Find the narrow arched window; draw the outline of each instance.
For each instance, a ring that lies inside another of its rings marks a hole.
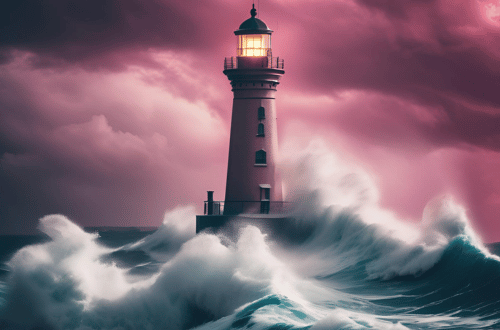
[[[262,149],[258,151],[257,150],[255,160],[255,164],[266,164],[266,152]]]
[[[260,123],[258,125],[258,129],[257,136],[265,136],[264,131],[264,124]]]
[[[259,107],[258,110],[258,119],[260,120],[265,119],[265,108],[263,107]]]

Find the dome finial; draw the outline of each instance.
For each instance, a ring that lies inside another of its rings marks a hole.
[[[256,12],[255,6],[256,5],[252,4],[252,8],[250,12],[252,17],[255,17],[257,14],[257,10]]]

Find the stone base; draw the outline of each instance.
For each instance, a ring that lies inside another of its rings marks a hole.
[[[242,214],[238,215],[200,215],[196,216],[196,233],[222,233],[229,238],[233,239],[237,238],[241,229],[249,225],[258,227],[262,232],[267,234],[275,239],[283,240],[292,243],[299,243],[304,241],[311,235],[314,230],[312,224],[301,221],[289,216],[268,214],[264,215],[258,214]]]

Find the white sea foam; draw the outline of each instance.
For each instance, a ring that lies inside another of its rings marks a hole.
[[[439,261],[444,251],[455,238],[465,236],[479,248],[483,246],[470,226],[464,210],[449,198],[436,198],[426,207],[421,224],[409,224],[378,205],[378,192],[369,173],[344,162],[320,142],[315,142],[296,156],[288,159],[285,174],[290,197],[299,204],[294,216],[314,229],[306,241],[295,245],[280,246],[255,227],[244,227],[235,242],[220,236],[206,234],[194,235],[195,211],[193,207],[179,207],[166,213],[161,227],[154,234],[115,250],[98,244],[97,235],[87,233],[64,216],[52,215],[40,219],[40,230],[51,238],[50,242],[26,247],[17,252],[9,262],[10,271],[0,323],[13,329],[30,329],[36,326],[49,329],[183,329],[199,326],[203,329],[226,329],[253,324],[252,329],[265,329],[277,323],[315,329],[406,329],[396,317],[385,317],[366,311],[371,309],[369,299],[357,294],[343,292],[342,288],[368,280],[388,280],[397,276],[420,276]],[[127,267],[117,265],[104,258],[118,251],[140,252],[161,263],[157,271],[138,278],[131,277]],[[400,315],[399,318],[414,324],[432,322],[431,317]],[[337,281],[332,276],[343,272],[356,278],[357,283]],[[440,322],[454,322],[453,316],[442,316]],[[371,299],[381,298],[374,294]]]
[[[127,281],[126,270],[100,261],[101,256],[112,251],[96,243],[96,235],[87,233],[63,216],[53,215],[41,219],[41,230],[52,238],[51,242],[23,248],[8,262],[13,272],[8,282],[9,289],[4,319],[18,327],[29,329],[35,326],[76,329],[82,329],[95,327],[112,329],[121,324],[127,328],[161,328],[178,329],[230,315],[238,307],[272,293],[279,293],[287,296],[301,298],[294,290],[294,277],[284,264],[273,256],[265,240],[265,236],[256,227],[248,227],[243,230],[238,241],[233,245],[225,246],[217,236],[203,234],[188,240],[172,258],[161,267],[159,273],[143,281],[131,283]],[[158,243],[162,230],[143,240],[137,247],[148,247]],[[176,209],[171,216],[185,214]]]

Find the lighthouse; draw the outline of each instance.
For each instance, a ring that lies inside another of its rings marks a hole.
[[[237,40],[236,57],[225,58],[224,65],[224,73],[230,81],[234,97],[233,101],[229,152],[224,210],[224,214],[236,214],[244,212],[256,212],[265,213],[271,211],[271,206],[278,202],[282,202],[282,183],[277,167],[277,153],[278,149],[275,95],[280,78],[284,74],[283,65],[283,60],[272,56],[271,39],[272,32],[263,21],[256,17],[256,11],[254,7],[250,10],[251,17],[243,22],[235,33]]]
[[[236,37],[236,56],[224,58],[224,72],[229,79],[233,94],[233,99],[225,200],[217,203],[213,199],[213,192],[209,190],[205,208],[204,216],[197,216],[197,232],[203,229],[220,227],[229,221],[242,216],[248,218],[252,215],[259,215],[258,219],[263,219],[263,215],[270,215],[281,213],[283,209],[283,191],[281,178],[277,165],[278,142],[277,135],[277,114],[275,100],[279,80],[284,73],[284,60],[278,57],[273,57],[271,45],[272,30],[261,20],[257,18],[257,12],[253,4],[250,13],[251,17],[244,21],[234,33]]]

